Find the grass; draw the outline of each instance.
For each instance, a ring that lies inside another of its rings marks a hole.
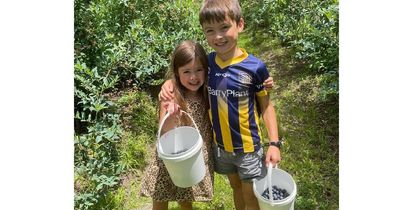
[[[298,192],[295,205],[297,209],[339,209],[339,191],[338,126],[338,105],[337,101],[322,101],[320,93],[321,88],[324,78],[320,75],[314,75],[307,71],[304,64],[295,62],[290,58],[291,50],[280,47],[279,43],[261,33],[251,35],[244,33],[241,37],[240,45],[245,47],[247,51],[262,59],[266,64],[276,84],[272,93],[271,97],[275,105],[279,127],[279,135],[285,139],[285,143],[281,152],[282,160],[279,167],[289,172],[297,182]]]
[[[210,202],[194,202],[193,205],[193,209],[204,210],[215,210],[234,209],[232,190],[229,185],[229,183],[228,179],[224,176],[217,174],[215,174],[214,187],[214,196],[212,201]],[[169,204],[169,209],[173,209],[177,210],[180,209],[178,204],[175,202],[171,202],[170,206]]]
[[[151,198],[140,197],[138,193],[140,189],[140,183],[142,172],[137,170],[135,171],[130,171],[126,173],[122,176],[122,182],[119,188],[113,192],[109,192],[104,203],[105,204],[103,209],[129,210],[136,209],[147,209],[143,207],[151,207],[151,202],[152,204]]]

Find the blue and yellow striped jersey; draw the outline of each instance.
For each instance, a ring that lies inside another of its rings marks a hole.
[[[245,152],[252,152],[258,150],[261,146],[260,140],[261,136],[259,117],[257,110],[256,96],[266,96],[267,92],[264,88],[263,81],[269,77],[269,74],[265,64],[260,60],[247,52],[242,48],[243,54],[228,61],[223,61],[213,52],[209,54],[209,59],[208,88],[210,104],[210,118],[213,128],[214,140],[220,147],[229,152],[240,151]]]

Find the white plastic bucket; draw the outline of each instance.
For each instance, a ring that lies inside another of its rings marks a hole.
[[[169,117],[169,113],[166,114],[162,120],[158,132],[158,141],[156,145],[157,149],[158,155],[163,161],[172,180],[175,185],[182,188],[189,187],[199,183],[205,177],[205,164],[202,149],[203,141],[196,124],[191,116],[182,110],[183,113],[187,114],[194,124],[195,128],[188,126],[183,126],[175,128],[167,132],[160,137],[161,129],[165,121]],[[182,151],[184,152],[177,153],[177,152]]]
[[[297,191],[296,183],[290,174],[283,170],[277,168],[277,167],[273,168],[271,163],[269,164],[267,176],[259,180],[253,181],[253,189],[254,193],[258,200],[259,205],[261,210],[294,210],[294,204]],[[279,188],[287,189],[286,190],[289,194],[289,196],[282,200],[273,200],[272,191],[272,186],[275,185]],[[263,192],[269,187],[269,199],[262,196]]]

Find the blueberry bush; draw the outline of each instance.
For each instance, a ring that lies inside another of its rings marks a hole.
[[[144,149],[138,147],[147,143],[142,139],[152,140],[152,130],[138,129],[147,132],[137,134],[122,125],[125,118],[121,112],[122,105],[111,98],[116,93],[132,87],[144,89],[148,87],[160,84],[168,67],[170,54],[176,44],[185,39],[199,39],[201,34],[196,14],[198,10],[198,4],[188,0],[173,1],[151,0],[146,1],[132,0],[74,0],[74,92],[75,150],[74,154],[75,172],[75,209],[110,209],[104,204],[108,194],[119,187],[121,176],[125,171],[144,166],[144,160],[136,161],[130,157],[143,157]],[[139,115],[134,115],[131,122],[140,121],[148,111]],[[153,131],[157,119],[151,114],[152,124]],[[121,145],[129,146],[132,150],[121,151]],[[130,138],[129,142],[123,141]]]
[[[297,0],[265,0],[253,1],[243,0],[242,3],[243,12],[245,16],[246,26],[252,33],[261,32],[278,39],[284,47],[288,47],[293,51],[292,55],[297,61],[307,63],[305,71],[310,71],[312,74],[324,76],[324,84],[321,90],[321,100],[325,101],[330,100],[338,100],[338,95],[339,53],[339,0],[320,1],[314,0],[309,1]]]

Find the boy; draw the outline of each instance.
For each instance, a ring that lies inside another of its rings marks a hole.
[[[213,129],[215,148],[214,146],[215,172],[222,174],[226,174],[233,189],[234,202],[236,210],[245,209],[249,210],[260,209],[252,188],[252,180],[265,176],[265,164],[275,164],[281,160],[280,155],[277,124],[274,107],[270,101],[267,91],[263,89],[263,82],[269,75],[265,65],[262,61],[237,46],[238,34],[243,31],[244,23],[240,6],[237,0],[206,0],[203,4],[199,15],[202,28],[208,43],[215,51],[209,54],[208,88],[210,104],[210,119]],[[264,156],[261,144],[261,134],[258,109],[260,110],[268,131],[270,145],[265,155],[265,163],[263,160]]]
[[[264,63],[237,46],[238,34],[244,30],[244,23],[239,2],[235,0],[206,0],[200,11],[200,22],[208,43],[215,51],[209,54],[209,76],[208,87],[210,103],[210,119],[212,123],[214,134],[214,141],[217,145],[215,159],[215,171],[227,175],[234,193],[234,201],[236,209],[260,209],[252,188],[252,180],[264,176],[265,168],[263,157],[263,150],[260,143],[261,137],[259,118],[257,110],[258,104],[267,128],[271,144],[266,153],[266,164],[276,164],[280,159],[280,153],[278,139],[278,132],[275,111],[267,93],[263,88],[263,82],[269,75]]]

